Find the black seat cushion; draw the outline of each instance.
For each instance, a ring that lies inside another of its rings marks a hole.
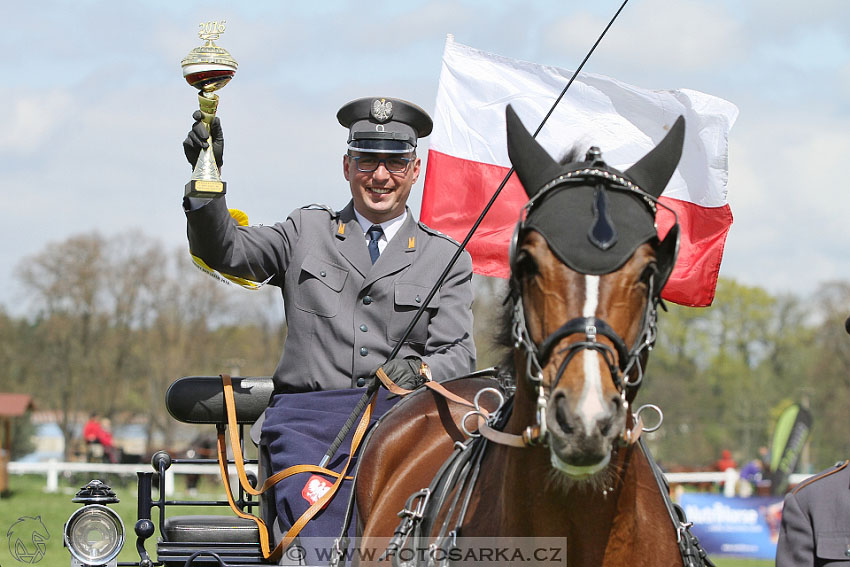
[[[236,516],[200,515],[188,515],[186,516],[175,516],[166,518],[163,528],[165,539],[170,542],[201,542],[224,543],[259,543],[259,530],[254,521]]]
[[[227,420],[221,376],[191,376],[181,378],[172,383],[165,395],[166,406],[170,414],[177,420],[185,423],[204,424],[225,424]],[[232,380],[237,422],[241,424],[253,424],[267,408],[273,392],[274,386],[271,377],[233,377]]]

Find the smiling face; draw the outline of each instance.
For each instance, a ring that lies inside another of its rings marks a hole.
[[[349,183],[356,210],[370,221],[376,224],[390,220],[403,214],[413,184],[417,181],[420,171],[421,160],[413,153],[405,154],[392,154],[359,152],[351,150],[350,155],[343,155],[344,177]],[[374,158],[381,160],[403,157],[411,160],[404,171],[395,173],[388,170],[386,161],[381,161],[373,172],[359,171],[355,158],[360,156]]]

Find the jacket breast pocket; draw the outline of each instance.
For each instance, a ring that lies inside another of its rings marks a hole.
[[[397,282],[394,286],[394,305],[388,329],[388,336],[391,341],[395,342],[400,339],[424,301],[432,288],[416,284]],[[408,342],[424,345],[428,338],[428,325],[439,304],[439,290],[430,301],[425,311],[417,322],[407,339]]]
[[[844,532],[818,532],[816,535],[816,556],[830,564],[841,562],[850,566],[850,531]]]
[[[324,317],[332,317],[336,315],[339,309],[340,295],[349,272],[341,267],[314,257],[307,257],[301,266],[295,298],[295,304],[298,309]]]

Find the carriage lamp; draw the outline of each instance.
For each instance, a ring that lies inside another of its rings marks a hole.
[[[117,513],[105,505],[119,502],[119,500],[111,488],[100,480],[92,480],[78,492],[71,501],[84,504],[70,516],[64,527],[64,544],[68,549],[72,557],[71,563],[72,567],[113,566],[117,565],[116,559],[124,544],[125,539],[123,522]]]

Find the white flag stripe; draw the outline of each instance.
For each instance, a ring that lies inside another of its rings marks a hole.
[[[574,82],[539,135],[538,140],[555,158],[577,143],[582,151],[591,145],[599,146],[607,163],[621,170],[631,165],[656,145],[680,114],[686,118],[686,137],[682,160],[664,195],[706,207],[726,206],[728,133],[739,113],[735,105],[717,97],[689,89],[649,90],[629,85],[605,76],[582,73]],[[559,68],[510,59],[458,44],[450,35],[446,42],[435,113],[435,126],[429,149],[467,160],[509,167],[505,130],[505,105],[511,104],[530,131],[534,131],[573,73]]]

